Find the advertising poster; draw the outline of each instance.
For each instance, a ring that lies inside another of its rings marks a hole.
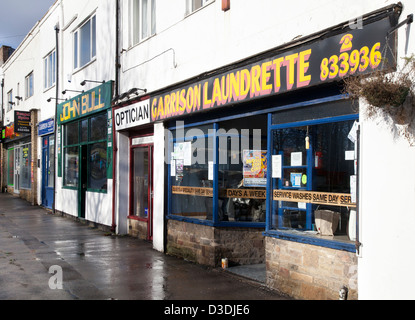
[[[267,169],[267,152],[260,150],[243,150],[243,174],[244,186],[253,187],[266,187]]]

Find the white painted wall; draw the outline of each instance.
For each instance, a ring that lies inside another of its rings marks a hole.
[[[415,225],[415,146],[411,146],[407,140],[399,134],[399,127],[395,127],[388,116],[380,114],[373,119],[369,119],[365,116],[365,112],[361,112],[362,116],[361,173],[361,219],[360,223],[362,251],[359,261],[358,278],[359,299],[415,299],[415,293],[413,289],[415,285],[415,280],[412,274],[415,269],[415,243],[412,239]],[[415,31],[413,23],[409,29],[405,25],[399,29],[399,38],[398,57],[410,56],[415,53]],[[411,1],[404,1],[404,10],[401,16],[401,21],[405,19],[408,15],[415,12],[415,3]]]
[[[165,189],[164,182],[166,172],[165,171],[165,165],[164,161],[165,157],[164,150],[164,127],[162,123],[158,123],[154,125],[154,173],[153,190],[154,194],[153,203],[153,247],[159,251],[164,251],[164,219],[165,215],[164,210],[164,193]]]

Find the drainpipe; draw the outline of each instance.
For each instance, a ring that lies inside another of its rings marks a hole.
[[[112,171],[113,169],[112,176],[113,180],[112,195],[112,221],[111,232],[115,234],[117,225],[116,224],[115,208],[116,200],[115,202],[116,192],[116,167],[117,153],[118,149],[117,145],[115,125],[115,113],[112,105],[112,133],[113,137],[112,142],[113,146],[113,166]],[[119,1],[115,0],[116,4],[116,28],[115,38],[116,36],[115,53],[115,82],[114,95],[117,96],[119,95],[119,66],[120,68],[119,59]]]
[[[59,26],[58,24],[55,26],[56,44],[55,52],[56,56],[56,62],[55,66],[56,70],[56,84],[55,82],[56,90],[55,108],[54,131],[54,146],[55,150],[54,154],[55,158],[54,163],[54,169],[53,190],[53,194],[52,211],[55,215],[56,211],[56,176],[57,178],[56,171],[56,162],[57,164],[56,158],[57,152],[56,154],[57,146],[57,111],[58,107],[59,85],[59,48],[58,44],[59,36]]]

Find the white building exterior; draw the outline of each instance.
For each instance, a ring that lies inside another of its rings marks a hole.
[[[98,83],[88,82],[84,87],[79,84],[85,80],[114,82],[113,105],[114,112],[169,91],[177,90],[221,70],[230,70],[243,61],[255,61],[255,57],[267,51],[286,45],[346,22],[352,30],[360,27],[361,17],[396,3],[388,0],[352,1],[293,1],[283,3],[269,0],[251,1],[245,0],[231,1],[229,10],[222,10],[223,1],[217,0],[189,1],[149,0],[144,20],[134,20],[134,4],[139,4],[142,14],[144,1],[120,1],[98,0],[90,1],[58,0],[34,27],[11,57],[2,67],[5,81],[4,94],[13,90],[13,96],[24,96],[25,79],[30,73],[34,74],[34,95],[16,102],[15,109],[21,111],[38,110],[38,123],[55,116],[54,101],[47,103],[48,97],[56,98],[56,83],[45,89],[44,59],[56,49],[55,26],[59,28],[58,38],[57,81],[59,99],[74,99],[82,94],[69,91],[63,96],[62,90],[87,91],[99,87]],[[350,282],[342,283],[360,299],[415,299],[411,272],[415,267],[415,251],[411,228],[415,225],[415,168],[415,150],[404,137],[399,135],[390,120],[382,115],[372,118],[367,118],[365,101],[360,101],[359,120],[361,132],[360,141],[360,162],[358,238],[361,244],[358,254],[350,250],[346,256],[341,249],[328,248],[324,253],[325,265],[313,245],[278,239],[280,247],[270,249],[270,241],[266,244],[268,252],[262,261],[267,264],[267,286],[274,287],[273,272],[287,275],[292,279],[296,277],[298,287],[311,289],[289,293],[299,298],[310,299],[310,291],[317,298],[333,299],[333,292],[342,286],[321,285],[322,280],[317,275],[320,268],[328,270],[335,260],[347,259],[348,263],[338,273]],[[118,234],[131,234],[133,197],[133,153],[139,149],[135,143],[152,146],[152,222],[147,217],[137,220],[151,224],[154,250],[166,251],[171,240],[169,230],[184,225],[190,241],[199,241],[200,234],[189,231],[192,223],[169,217],[171,196],[168,181],[172,175],[166,161],[166,128],[173,125],[168,121],[159,120],[116,132],[111,147],[116,151],[113,165],[115,176],[107,179],[106,192],[86,191],[85,208],[85,220],[107,227],[113,227]],[[65,187],[65,173],[60,175],[56,169],[55,210],[79,218],[79,189]],[[96,51],[81,68],[81,56],[75,57],[75,34],[80,35],[82,27],[96,17]],[[397,32],[397,54],[399,66],[404,62],[399,57],[408,57],[415,53],[415,39],[412,24],[400,26]],[[288,243],[292,257],[298,254],[297,266],[290,269],[281,262],[270,261],[270,256],[282,251],[284,243]],[[38,146],[33,175],[37,175],[37,202],[42,204],[42,148]],[[402,2],[403,8],[399,22],[415,11],[415,4],[409,0]],[[228,227],[203,223],[202,227],[220,232]],[[126,98],[119,96],[133,88],[146,89]],[[308,262],[316,274],[297,272]],[[5,124],[13,123],[13,112],[5,112]],[[63,152],[60,165],[65,172]],[[220,239],[214,238],[214,246],[219,246]],[[201,6],[192,12],[191,4]],[[258,235],[266,230],[265,221]],[[37,145],[42,146],[42,138],[38,137]],[[226,108],[230,109],[241,107],[237,104]]]

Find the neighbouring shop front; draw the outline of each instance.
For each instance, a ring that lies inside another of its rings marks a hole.
[[[119,133],[119,139],[125,141],[124,145],[120,143],[118,148],[119,178],[123,181],[124,189],[119,191],[119,201],[127,203],[124,210],[119,211],[120,218],[118,220],[120,225],[124,223],[124,226],[119,226],[119,230],[126,230],[126,233],[144,240],[153,241],[153,212],[154,190],[154,156],[154,130],[153,125],[150,125],[150,115],[149,100],[144,98],[139,98],[135,101],[125,106],[119,105],[114,108],[114,123],[116,132]]]
[[[342,81],[346,76],[367,74],[393,66],[396,56],[396,41],[394,33],[388,33],[398,19],[394,14],[394,5],[364,16],[362,28],[352,28],[344,23],[289,45],[266,52],[234,65],[225,67],[150,96],[151,123],[162,122],[167,129],[165,135],[165,161],[168,174],[165,181],[167,226],[166,251],[209,266],[219,266],[222,258],[227,258],[230,265],[266,263],[267,285],[282,290],[295,297],[310,298],[337,299],[340,288],[355,279],[357,270],[359,195],[359,106],[342,93]],[[349,299],[357,298],[357,288],[349,288]]]
[[[54,198],[55,160],[55,137],[54,133],[55,125],[54,118],[50,118],[40,122],[38,126],[38,136],[40,137],[41,145],[41,205],[52,210]]]
[[[57,200],[57,209],[62,212],[100,225],[111,226],[112,222],[112,208],[111,204],[112,194],[112,120],[111,103],[113,82],[109,81],[58,105],[57,120],[57,177],[61,182],[59,196]],[[51,144],[49,136],[49,145]]]
[[[1,130],[2,138],[3,152],[2,167],[3,171],[2,178],[2,185],[5,191],[17,195],[33,204],[37,204],[36,184],[37,178],[35,173],[36,165],[36,154],[37,143],[31,143],[37,140],[37,136],[35,128],[35,124],[37,117],[37,111],[31,111],[27,112],[21,111],[14,111],[14,122],[5,127]]]

